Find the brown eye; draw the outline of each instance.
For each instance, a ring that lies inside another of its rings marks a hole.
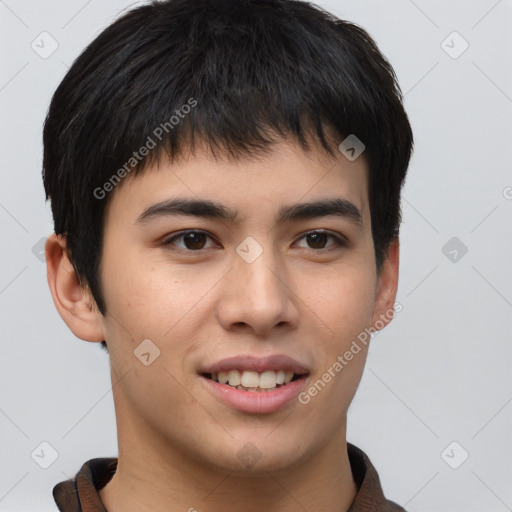
[[[329,238],[327,234],[323,233],[312,233],[314,234],[310,234],[306,237],[310,246],[311,247],[317,249],[322,249]]]
[[[191,232],[183,235],[184,246],[185,245],[187,249],[194,250],[198,250],[203,248],[205,244],[206,237],[203,233]]]
[[[213,238],[207,234],[206,232],[190,230],[179,233],[165,240],[162,244],[165,247],[175,246],[177,252],[197,252],[208,247],[206,247],[208,240]]]
[[[308,247],[307,248],[319,250],[329,250],[334,249],[337,247],[345,247],[346,243],[344,239],[340,236],[335,235],[325,231],[317,230],[305,234],[301,239],[305,239]],[[328,243],[329,239],[333,240],[335,242],[330,247],[325,245]]]

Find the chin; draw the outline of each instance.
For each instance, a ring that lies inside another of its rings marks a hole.
[[[229,472],[233,471],[240,475],[244,474],[255,476],[259,475],[268,477],[268,472],[278,472],[301,464],[308,458],[308,454],[315,451],[312,447],[308,450],[304,441],[304,436],[298,436],[297,440],[289,436],[285,437],[267,433],[257,435],[240,436],[236,439],[230,439],[225,445],[220,445],[210,461],[217,468]]]

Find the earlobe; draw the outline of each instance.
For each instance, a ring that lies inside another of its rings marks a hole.
[[[374,313],[373,312],[372,324],[376,330],[380,330],[392,320],[394,312],[394,307],[398,285],[399,265],[399,238],[397,237],[392,240],[387,250],[387,254],[382,266],[380,274],[378,278],[376,291]]]
[[[70,260],[65,238],[54,233],[48,237],[45,247],[45,253],[47,268],[47,279],[54,303],[61,317],[72,332],[80,339],[93,342],[100,342],[105,339],[100,319],[101,314],[97,309],[93,299],[87,289],[82,286]]]

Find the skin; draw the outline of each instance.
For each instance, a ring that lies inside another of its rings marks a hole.
[[[119,447],[118,470],[99,495],[110,512],[134,512],[138,510],[231,512],[348,510],[357,492],[348,461],[346,442],[346,414],[361,379],[367,353],[365,346],[306,406],[295,400],[273,414],[242,413],[224,404],[209,392],[197,372],[201,365],[239,354],[286,354],[309,366],[308,386],[320,378],[349,347],[356,336],[392,310],[398,283],[399,244],[397,238],[390,246],[380,274],[376,269],[367,190],[367,167],[363,156],[351,162],[341,154],[331,159],[317,145],[308,153],[291,141],[281,140],[264,156],[233,160],[214,158],[202,149],[172,164],[163,161],[137,176],[127,177],[111,194],[107,210],[100,273],[107,310],[105,317],[98,312],[88,290],[81,287],[67,255],[64,238],[50,235],[46,247],[49,286],[58,311],[75,336],[94,343],[105,339],[109,348]],[[135,221],[148,206],[172,197],[212,199],[240,212],[239,221],[184,216],[163,216],[140,224]],[[335,215],[277,224],[274,218],[280,206],[324,198],[344,198],[360,208],[362,224]],[[243,260],[234,249],[248,236],[255,238],[264,251],[252,264]],[[147,367],[133,353],[144,339],[151,339],[161,354]],[[192,228],[211,234],[188,246],[182,237],[174,240],[174,245],[162,244],[169,236]],[[250,441],[261,456],[253,466],[245,465],[236,455]],[[346,247],[338,246],[331,236],[312,241],[305,233],[323,229],[349,239]]]

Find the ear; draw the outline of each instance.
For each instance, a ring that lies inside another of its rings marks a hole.
[[[377,280],[374,311],[372,318],[372,325],[376,330],[380,330],[390,322],[393,317],[395,300],[398,286],[399,264],[399,238],[395,237],[388,247],[386,256]]]
[[[65,238],[54,233],[48,237],[45,246],[45,254],[47,269],[47,279],[54,303],[61,317],[72,332],[79,338],[86,341],[99,342],[105,340],[101,320],[101,315],[89,291],[81,285],[79,279],[69,258],[67,246]]]

